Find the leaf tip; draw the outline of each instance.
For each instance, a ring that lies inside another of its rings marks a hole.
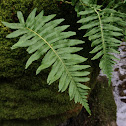
[[[2,21],[0,22],[4,24],[6,22]]]
[[[29,65],[26,63],[25,68],[26,69],[27,69]]]
[[[38,69],[36,72],[36,75],[40,74],[39,73]]]
[[[95,60],[94,56],[92,59],[91,57],[91,60]]]
[[[108,81],[109,87],[111,86],[111,79],[110,77]]]
[[[7,38],[11,38],[9,33],[6,37]]]
[[[17,47],[12,46],[11,49],[12,50],[16,48]]]

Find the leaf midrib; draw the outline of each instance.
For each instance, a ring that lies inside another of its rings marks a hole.
[[[104,38],[103,30],[101,18],[99,13],[95,8],[88,5],[84,4],[82,0],[80,0],[80,1],[83,6],[87,6],[93,9],[95,9],[93,10],[97,13],[99,20],[101,32],[101,36],[102,40],[103,48],[104,55],[106,55],[105,41]],[[100,10],[100,9],[99,8],[99,10]]]
[[[106,49],[105,46],[106,48],[105,43],[104,36],[102,24],[101,18],[99,12],[95,9],[94,9],[98,16],[100,25],[101,32],[101,36],[103,47],[103,51],[105,56],[106,54]]]

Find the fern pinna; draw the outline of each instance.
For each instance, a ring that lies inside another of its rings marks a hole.
[[[41,12],[36,16],[35,17],[36,12],[35,8],[30,14],[25,23],[23,16],[21,12],[17,12],[18,20],[19,18],[20,23],[11,23],[3,22],[4,25],[12,29],[19,29],[7,35],[7,38],[12,38],[16,37],[21,36],[18,42],[12,46],[12,49],[15,49],[19,47],[27,47],[27,52],[32,55],[31,56],[28,60],[26,64],[26,69],[33,61],[37,60],[43,56],[44,56],[41,63],[36,72],[37,75],[41,70],[42,70],[52,66],[51,72],[49,73],[48,77],[47,82],[50,86],[53,82],[59,79],[59,91],[63,92],[64,91],[69,87],[69,95],[71,100],[74,99],[76,104],[78,102],[82,104],[88,112],[90,114],[90,110],[87,101],[87,97],[89,88],[85,85],[80,83],[89,81],[89,77],[85,77],[91,73],[83,70],[90,67],[91,66],[87,65],[80,64],[87,60],[87,59],[74,53],[79,51],[83,49],[79,47],[72,47],[76,45],[84,43],[84,41],[73,39],[67,39],[70,37],[76,34],[75,32],[62,32],[70,26],[66,25],[62,26],[58,26],[58,25],[65,20],[63,19],[58,19],[52,20],[55,16],[56,15],[43,16],[43,11]]]
[[[119,40],[122,35],[123,37],[122,29],[125,25],[125,21],[124,23],[122,16],[123,18],[124,14],[118,12],[112,9],[105,8],[102,11],[100,6],[92,5],[86,5],[88,6],[84,7],[84,10],[79,12],[78,14],[81,15],[82,18],[78,21],[78,23],[82,23],[82,27],[81,25],[80,29],[88,29],[87,32],[84,36],[85,37],[89,37],[89,40],[92,41],[91,47],[96,47],[89,53],[96,53],[96,55],[91,59],[94,60],[100,58],[101,58],[100,63],[99,65],[103,73],[106,74],[109,80],[109,85],[111,82],[112,73],[113,69],[113,65],[117,62],[114,61],[118,59],[111,53],[118,53],[117,49],[120,45],[121,41]],[[82,1],[81,0],[81,4],[85,6]]]

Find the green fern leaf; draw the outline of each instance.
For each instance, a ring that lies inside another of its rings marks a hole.
[[[112,74],[113,66],[115,63],[115,58],[116,60],[118,59],[111,54],[114,53],[118,53],[118,52],[115,48],[116,46],[116,48],[120,45],[121,41],[120,42],[119,37],[123,36],[122,29],[122,27],[126,26],[126,22],[125,24],[122,17],[123,13],[117,12],[116,10],[110,9],[103,9],[103,10],[95,8],[94,6],[91,7],[86,7],[89,8],[85,10],[78,13],[78,14],[83,17],[78,21],[78,23],[82,23],[82,26],[78,29],[88,29],[87,33],[83,36],[85,37],[89,37],[89,41],[90,39],[92,42],[91,46],[94,47],[95,45],[95,48],[89,53],[96,53],[96,55],[91,59],[93,60],[97,59],[101,57],[100,64],[101,65],[99,65],[102,70],[104,74],[106,74],[109,79],[109,83],[110,85]]]
[[[69,88],[69,95],[71,100],[74,99],[76,103],[81,103],[85,108],[88,112],[89,114],[91,113],[87,102],[87,97],[89,88],[85,85],[81,84],[81,82],[85,82],[89,81],[89,77],[85,77],[91,73],[84,70],[90,67],[89,65],[82,65],[80,64],[87,60],[87,58],[85,58],[76,54],[72,54],[79,51],[83,49],[79,47],[73,47],[73,46],[84,43],[83,41],[79,40],[67,39],[70,37],[76,34],[75,32],[62,32],[69,27],[67,26],[69,25],[59,26],[58,25],[65,20],[63,19],[58,19],[52,20],[55,16],[56,15],[43,16],[43,11],[41,12],[36,16],[35,17],[36,12],[35,8],[30,14],[25,23],[22,12],[17,12],[17,13],[20,23],[11,23],[3,22],[3,24],[10,28],[14,29],[18,29],[8,35],[7,34],[7,38],[12,38],[20,36],[20,38],[18,42],[12,46],[12,49],[15,49],[19,47],[27,47],[27,52],[31,55],[26,64],[26,69],[30,65],[36,60],[37,60],[42,57],[42,61],[35,74],[39,74],[42,70],[52,66],[52,68],[48,76],[47,81],[49,85],[59,79],[59,91],[63,92],[64,91],[68,88]]]

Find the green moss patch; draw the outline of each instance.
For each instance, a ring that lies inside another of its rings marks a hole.
[[[115,105],[114,97],[112,91],[112,87],[109,87],[108,85],[108,81],[106,77],[105,76],[101,77],[101,76],[99,77],[94,89],[92,91],[90,96],[89,103],[91,106],[92,114],[90,118],[89,116],[89,121],[87,125],[94,126],[94,123],[97,126],[104,126],[109,125],[112,123],[110,122],[116,121],[116,103]]]

